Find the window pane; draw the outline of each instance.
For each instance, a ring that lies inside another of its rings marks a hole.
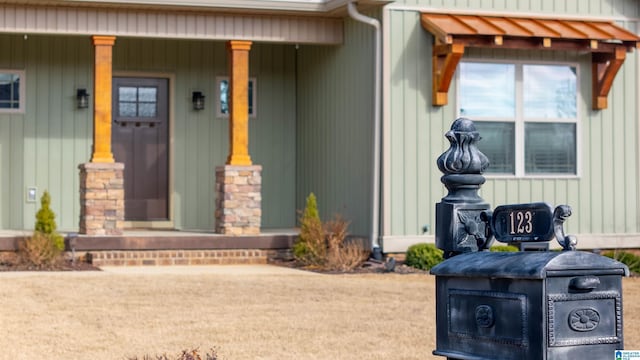
[[[248,84],[248,111],[249,115],[253,115],[253,96],[254,86],[254,82],[250,80]]]
[[[136,103],[126,102],[120,102],[119,105],[119,116],[124,117],[136,117],[137,115]]]
[[[230,109],[229,108],[230,103],[229,94],[230,87],[229,85],[229,81],[225,79],[219,81],[220,98],[220,114],[229,114]],[[256,89],[255,81],[252,79],[250,79],[248,85],[248,115],[255,115],[254,97]]]
[[[19,107],[20,93],[19,89],[20,79],[18,75],[13,75],[12,94],[12,99],[14,103],[14,108],[18,108]]]
[[[138,116],[141,117],[156,117],[156,103],[139,103],[138,106]]]
[[[4,73],[0,73],[0,108],[7,108],[18,109],[20,104],[20,87],[20,78],[18,74]]]
[[[576,125],[563,123],[525,123],[525,171],[527,174],[556,173],[569,174],[576,174]]]
[[[490,163],[486,173],[500,173],[515,174],[515,124],[507,122],[489,122],[475,121],[476,128],[482,138],[478,143],[478,148],[489,159]]]
[[[157,87],[138,87],[138,117],[157,117]]]
[[[139,87],[138,90],[138,101],[143,102],[156,102],[157,100],[157,88],[153,87]]]
[[[135,87],[119,87],[119,101],[122,102],[136,102],[137,100],[137,88]]]
[[[460,66],[460,114],[464,116],[473,117],[502,117],[511,118],[515,116],[515,65],[511,64],[471,63],[462,62]]]
[[[576,103],[577,99],[576,90],[576,68],[568,66],[530,65],[525,65],[523,68],[523,74],[524,116],[527,118],[576,118]]]
[[[228,82],[227,80],[223,80],[221,81],[220,82],[220,110],[222,114],[228,114],[229,112],[228,91]]]

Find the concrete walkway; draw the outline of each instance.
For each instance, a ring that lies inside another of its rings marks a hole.
[[[149,275],[153,276],[158,275],[208,275],[239,276],[298,276],[302,277],[315,276],[326,276],[323,274],[317,273],[279,266],[262,264],[250,265],[208,265],[180,266],[176,265],[172,266],[110,266],[100,267],[101,271],[49,271],[45,272],[29,271],[12,271],[0,272],[0,279],[39,277],[65,277],[69,278],[86,277],[109,277],[109,275]]]
[[[111,266],[101,267],[101,270],[106,273],[123,274],[194,274],[192,275],[205,274],[234,275],[287,275],[310,276],[316,276],[321,274],[279,266],[271,265],[218,265],[196,266],[179,266]]]

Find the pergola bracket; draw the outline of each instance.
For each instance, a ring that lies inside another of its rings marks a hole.
[[[613,52],[607,53],[592,53],[592,108],[595,110],[599,110],[606,109],[608,105],[608,95],[615,77],[625,60],[626,54],[626,48],[622,47],[617,47]]]
[[[433,55],[432,59],[433,65],[433,106],[439,106],[446,105],[448,101],[448,93],[451,81],[461,58],[463,56],[465,47],[461,44],[436,44],[433,48]]]

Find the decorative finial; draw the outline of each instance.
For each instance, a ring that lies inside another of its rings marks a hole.
[[[489,160],[477,147],[476,143],[480,140],[480,136],[473,122],[466,118],[458,118],[453,123],[450,130],[444,135],[450,141],[450,148],[441,155],[437,160],[438,169],[446,175],[453,174],[482,174],[489,165]]]
[[[489,160],[477,147],[480,136],[473,122],[466,118],[458,118],[453,123],[450,130],[444,135],[450,141],[450,148],[437,158],[438,168],[444,173],[441,180],[448,190],[448,194],[436,206],[436,245],[445,252],[445,257],[450,257],[461,253],[480,251],[486,249],[491,245],[492,237],[486,223],[482,218],[483,214],[491,210],[489,206],[478,194],[478,189],[486,181],[482,174],[489,165]]]

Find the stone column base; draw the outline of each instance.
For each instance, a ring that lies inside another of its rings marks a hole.
[[[216,167],[216,204],[215,219],[216,232],[231,235],[255,235],[260,233],[261,219],[261,165],[244,166],[230,165]]]
[[[80,173],[80,210],[79,233],[90,235],[123,235],[125,209],[124,202],[124,163],[86,163],[79,165]]]

